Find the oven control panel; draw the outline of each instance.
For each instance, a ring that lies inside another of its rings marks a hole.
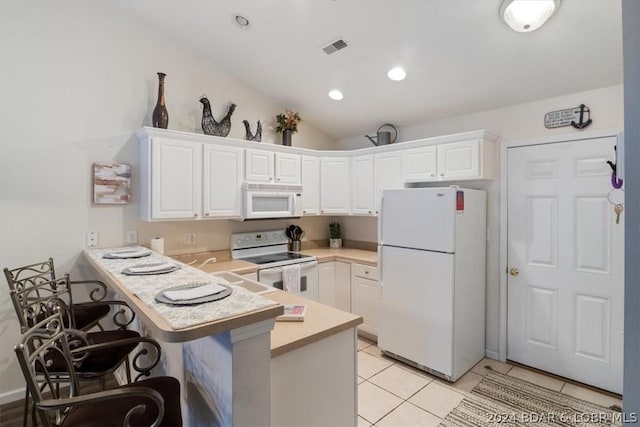
[[[235,233],[231,235],[231,250],[268,246],[283,244],[285,244],[289,241],[284,230],[273,230],[269,231],[252,232],[242,233]]]

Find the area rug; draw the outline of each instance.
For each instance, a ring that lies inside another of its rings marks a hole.
[[[538,386],[523,380],[492,371],[486,376],[457,407],[450,412],[440,425],[445,427],[454,426],[529,426],[533,425],[546,426],[577,426],[582,427],[619,425],[620,413],[607,408]]]

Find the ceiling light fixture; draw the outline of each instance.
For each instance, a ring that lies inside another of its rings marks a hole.
[[[400,81],[405,79],[406,77],[406,73],[402,67],[395,67],[390,70],[389,70],[387,74],[390,79],[396,81]]]
[[[234,14],[233,17],[234,22],[241,28],[243,29],[249,26],[250,22],[246,17],[240,14]]]
[[[560,0],[504,0],[500,9],[500,16],[506,24],[516,32],[531,32],[541,27],[559,8]]]
[[[328,94],[329,97],[334,100],[339,101],[343,99],[343,94],[340,90],[336,89],[332,89]]]

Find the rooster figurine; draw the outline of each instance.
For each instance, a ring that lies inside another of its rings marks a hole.
[[[248,121],[247,120],[243,120],[243,122],[245,127],[246,135],[245,139],[248,141],[255,141],[260,142],[261,140],[262,128],[261,124],[259,120],[257,122],[257,127],[255,135],[251,133],[250,125]]]
[[[231,116],[235,110],[236,105],[232,103],[230,104],[228,112],[220,122],[216,121],[212,114],[210,102],[204,94],[199,101],[204,105],[202,119],[201,123],[204,134],[225,137],[229,134],[231,127]]]

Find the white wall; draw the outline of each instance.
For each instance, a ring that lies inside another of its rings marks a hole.
[[[399,128],[400,141],[404,141],[481,129],[487,129],[499,135],[501,141],[553,135],[572,134],[580,132],[572,127],[566,127],[549,130],[544,127],[543,119],[545,114],[550,111],[574,107],[583,103],[590,107],[593,123],[587,131],[622,128],[623,122],[623,86],[613,86],[580,93],[461,116]],[[489,241],[487,245],[487,279],[486,348],[490,354],[497,357],[499,345],[499,225],[499,178],[491,183],[478,185],[474,183],[475,188],[485,188],[488,192],[488,213]],[[342,218],[344,238],[373,242],[377,241],[377,229],[375,219]],[[371,146],[363,137],[357,136],[338,141],[339,149],[352,149]]]
[[[138,169],[137,142],[133,134],[141,126],[150,125],[157,94],[157,71],[167,72],[166,91],[170,129],[200,132],[201,107],[198,99],[205,91],[211,100],[216,118],[226,114],[228,100],[238,105],[233,117],[230,137],[244,139],[243,119],[249,119],[254,130],[258,119],[264,124],[263,139],[267,143],[277,139],[272,130],[273,118],[286,107],[278,104],[143,23],[136,20],[110,2],[33,2],[1,1],[0,78],[2,94],[0,102],[0,267],[15,267],[54,257],[59,270],[77,272],[78,257],[85,244],[85,232],[98,231],[101,246],[122,245],[126,230],[139,230],[141,243],[147,244],[150,237],[160,235],[166,237],[168,251],[228,249],[230,231],[272,227],[283,229],[285,222],[275,221],[246,224],[225,221],[149,224],[138,221],[137,189],[133,190],[134,203],[125,207],[96,207],[91,204],[91,163],[98,161],[132,163],[135,189]],[[18,328],[5,283],[0,288],[0,340],[5,344],[0,350],[0,403],[15,396],[5,394],[22,386],[23,380],[11,348],[18,338]],[[334,141],[302,121],[299,132],[293,136],[294,146],[334,149]],[[301,220],[309,239],[328,238],[327,218]],[[198,232],[198,244],[188,247],[181,244],[184,231]]]

